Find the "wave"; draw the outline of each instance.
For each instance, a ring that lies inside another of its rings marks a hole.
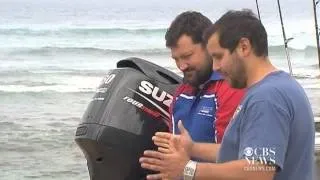
[[[56,86],[60,84],[56,83],[50,83],[42,81],[35,81],[19,80],[15,80],[17,81],[7,82],[1,82],[0,80],[1,86],[9,86],[20,85],[28,87],[46,86]]]
[[[301,48],[302,47],[297,48],[299,47],[288,47],[289,52],[290,51],[299,52],[310,52],[317,51],[317,47],[316,46],[312,46],[308,45],[303,47]],[[273,46],[269,46],[269,51],[272,52],[280,52],[285,50],[284,45],[275,45]]]
[[[7,55],[33,55],[48,56],[60,54],[64,55],[69,54],[86,54],[86,55],[90,54],[99,55],[111,55],[109,54],[116,55],[166,55],[169,53],[168,49],[162,48],[164,49],[159,48],[151,49],[145,49],[129,50],[123,49],[125,50],[117,49],[106,49],[90,47],[41,47],[39,48],[10,48],[10,50],[5,50]]]
[[[47,29],[41,29],[21,28],[2,28],[0,29],[0,33],[1,35],[10,36],[14,36],[18,35],[19,36],[68,36],[79,35],[84,36],[82,35],[88,36],[92,35],[96,36],[107,35],[120,35],[122,36],[127,34],[128,35],[154,35],[163,34],[167,31],[166,30],[165,28],[159,28],[149,29],[145,28],[137,29],[113,28],[69,28]]]
[[[37,93],[44,92],[50,92],[69,93],[92,93],[96,91],[96,87],[78,87],[67,85],[63,85],[45,86],[35,86],[33,87],[21,85],[8,85],[6,86],[1,86],[0,88],[0,92],[5,93],[29,93],[33,92]]]
[[[311,80],[315,79],[319,79],[318,75],[317,74],[311,75],[313,74],[305,74],[293,73],[292,76],[296,79],[307,79]]]
[[[57,76],[58,75],[77,76],[96,77],[102,77],[108,73],[108,71],[104,70],[92,70],[72,69],[68,69],[59,67],[51,66],[47,66],[49,67],[44,67],[40,69],[28,70],[4,70],[0,71],[0,77],[4,78],[9,77],[13,78],[14,77],[24,77],[22,76],[29,77],[41,77],[45,75],[53,75]]]
[[[103,70],[99,69],[76,69],[66,68],[55,66],[45,66],[47,67],[43,67],[35,69],[19,69],[1,70],[0,73],[0,83],[9,85],[10,83],[13,84],[17,83],[15,84],[27,83],[28,81],[27,82],[18,80],[16,81],[8,82],[8,78],[12,79],[13,78],[20,78],[24,77],[29,78],[40,78],[49,76],[50,77],[57,77],[55,78],[62,77],[66,78],[75,77],[83,77],[94,78],[99,77],[103,78],[106,74],[108,74],[111,69],[116,69],[116,66],[110,69]],[[169,66],[163,65],[164,68],[169,70],[179,75],[183,75],[182,74],[179,69],[175,66]],[[49,83],[47,84],[42,84],[45,85],[56,85],[54,84]],[[38,81],[34,84],[37,85]]]
[[[19,93],[28,92],[60,92],[64,93],[75,92],[94,92],[101,82],[104,76],[96,76],[74,75],[67,75],[63,74],[63,75],[55,73],[51,75],[45,74],[38,74],[34,75],[36,72],[30,72],[34,74],[26,74],[14,77],[10,76],[10,71],[7,71],[9,78],[3,77],[0,76],[0,91],[5,92],[15,92]],[[28,71],[22,71],[22,73],[31,73]]]

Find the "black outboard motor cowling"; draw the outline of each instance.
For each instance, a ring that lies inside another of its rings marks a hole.
[[[177,85],[181,83],[181,78],[172,72],[154,64],[138,58],[130,58],[117,62],[117,69],[111,70],[103,80],[83,116],[82,121],[77,129],[75,140],[82,150],[86,158],[89,172],[91,180],[138,180],[145,179],[146,174],[150,173],[140,167],[138,160],[146,149],[156,149],[151,139],[155,132],[160,131],[169,131],[169,107],[172,101],[172,95]]]

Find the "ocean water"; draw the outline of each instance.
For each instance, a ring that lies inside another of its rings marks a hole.
[[[140,0],[135,1],[121,0],[114,2],[109,2],[101,0],[88,1],[62,0],[0,0],[0,48],[0,173],[0,179],[44,179],[89,179],[85,159],[81,151],[74,141],[75,130],[90,100],[103,77],[109,70],[115,68],[117,61],[129,57],[137,57],[144,58],[178,73],[173,60],[165,46],[164,36],[166,29],[177,14],[185,10],[198,10],[215,21],[223,12],[229,9],[251,8],[255,11],[255,1],[249,0],[240,1],[232,0],[204,0],[199,3],[189,0],[178,0],[173,2],[168,0],[159,1],[153,0],[146,1]],[[307,92],[316,117],[320,118],[320,79],[314,78],[320,74],[317,56],[312,3],[301,0],[281,0],[286,33],[288,37],[294,38],[289,44],[294,76],[303,86]],[[276,2],[266,0],[260,3],[261,16],[269,35],[270,60],[281,69],[288,71],[288,67],[283,44],[282,34]]]

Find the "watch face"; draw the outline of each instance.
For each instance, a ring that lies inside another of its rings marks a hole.
[[[193,175],[194,173],[194,169],[190,167],[186,167],[185,170],[185,174],[188,175]]]

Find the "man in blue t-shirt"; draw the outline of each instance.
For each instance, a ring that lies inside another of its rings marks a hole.
[[[140,161],[144,168],[160,172],[157,174],[149,175],[147,179],[154,179],[165,178],[174,179],[182,176],[186,179],[218,179],[277,180],[313,180],[314,172],[313,168],[314,162],[314,147],[315,139],[314,118],[309,101],[301,85],[292,77],[288,74],[275,68],[268,58],[268,47],[266,30],[257,17],[249,10],[229,11],[225,14],[212,26],[206,32],[204,36],[207,45],[207,49],[213,60],[214,70],[220,72],[233,88],[247,88],[247,94],[236,110],[232,119],[226,130],[221,144],[193,143],[187,131],[179,122],[180,136],[175,136],[168,133],[157,133],[153,140],[159,147],[159,151],[146,151]],[[218,163],[198,163],[191,160],[190,156],[214,161]]]
[[[314,148],[314,128],[313,114],[311,110],[310,105],[302,87],[289,75],[282,71],[273,71],[268,74],[261,80],[252,85],[248,90],[246,96],[238,108],[238,111],[227,130],[217,158],[218,163],[224,163],[239,159],[244,159],[249,162],[249,166],[243,168],[246,171],[270,171],[277,170],[273,179],[286,180],[313,180],[312,175]],[[264,164],[269,166],[260,167],[252,166],[256,163]]]

